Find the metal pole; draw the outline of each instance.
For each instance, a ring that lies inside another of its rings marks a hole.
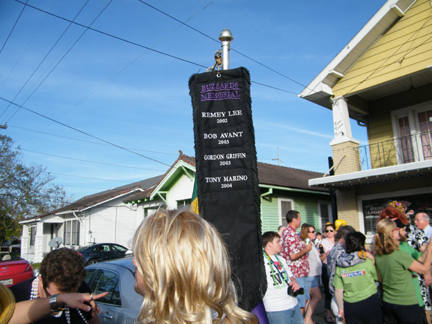
[[[222,70],[226,70],[230,69],[230,44],[233,39],[232,32],[228,29],[224,29],[220,34],[219,39],[221,42],[223,54],[222,52]]]

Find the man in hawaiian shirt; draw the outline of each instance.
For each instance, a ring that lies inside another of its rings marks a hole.
[[[282,234],[282,252],[281,254],[286,260],[290,270],[293,274],[301,288],[304,288],[304,294],[297,296],[298,303],[303,315],[306,302],[309,298],[309,294],[308,287],[306,287],[306,278],[309,272],[309,264],[307,260],[307,254],[312,248],[312,242],[306,245],[300,238],[296,231],[301,225],[301,217],[299,211],[291,210],[286,213],[287,227]]]

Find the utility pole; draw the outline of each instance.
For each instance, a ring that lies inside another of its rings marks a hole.
[[[284,161],[281,161],[279,153],[279,147],[277,147],[278,153],[278,158],[274,159],[271,160],[278,160],[278,166],[280,166],[280,163]]]

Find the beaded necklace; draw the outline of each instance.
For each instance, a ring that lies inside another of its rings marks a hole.
[[[33,280],[32,285],[30,299],[31,300],[39,298],[39,285],[40,277],[38,276]],[[71,324],[70,313],[70,309],[68,305],[66,305],[65,308],[65,315],[67,323],[67,324]],[[85,318],[79,309],[76,309],[76,310],[85,324],[89,324]],[[63,311],[61,311],[55,315],[53,314],[51,315],[57,318],[61,317]]]

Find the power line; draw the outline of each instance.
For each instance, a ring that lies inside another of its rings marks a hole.
[[[70,22],[76,25],[93,31],[112,38],[143,48],[162,55],[166,56],[197,66],[204,68],[208,68],[205,66],[188,60],[160,51],[151,48],[123,38],[118,36],[113,35],[103,31],[76,22],[61,16],[52,13],[34,6],[25,3],[19,0],[15,0],[15,1],[39,11],[60,19],[66,21]]]
[[[87,31],[89,29],[85,29],[84,31],[77,39],[61,58],[38,85],[22,104],[24,105],[37,90],[44,82],[48,77],[61,62],[64,58],[72,49],[83,36]],[[102,10],[95,18],[91,23],[89,27],[95,22],[106,9],[108,6],[112,1],[113,0],[110,0]],[[19,107],[14,113],[7,121],[8,122],[11,120],[20,109]],[[83,7],[74,18],[75,20],[79,14],[84,7]],[[65,31],[69,28],[73,21],[71,21],[71,22]],[[60,39],[56,42],[57,45],[57,43]]]
[[[104,35],[127,43],[133,45],[143,48],[156,53],[188,63],[199,67],[207,69],[207,66],[170,54],[166,53],[138,43],[108,33],[76,22],[61,16],[52,13],[29,4],[25,4],[20,0],[15,0],[15,1],[39,11],[60,19],[85,28]],[[307,87],[302,84],[282,74],[251,58],[246,55],[239,52],[233,49],[233,50],[247,58],[255,62],[292,81],[302,86]],[[218,41],[205,34],[183,22],[171,16],[169,16],[177,21],[190,28],[211,39],[214,41],[218,42]],[[282,89],[256,82],[257,84],[278,90]],[[296,93],[285,90],[284,92],[295,94]]]
[[[161,13],[193,30],[198,33],[218,43],[220,41],[216,39],[187,24],[184,22],[155,7],[142,0],[138,1]],[[260,65],[281,76],[293,82],[306,88],[308,87],[299,82],[281,73],[250,57],[238,51],[233,48],[231,48],[231,50]],[[255,82],[256,83],[262,85],[279,90],[282,90],[277,88],[265,85],[261,83]],[[287,92],[292,93],[294,92],[284,91]]]
[[[33,110],[17,104],[2,97],[0,97],[1,100],[11,103],[14,105],[19,107],[34,114],[44,118],[52,121],[63,126],[71,129],[88,136],[116,147],[134,154],[145,158],[153,161],[170,167],[172,165],[169,165],[165,163],[133,151],[118,145],[95,136],[83,131],[76,128],[63,123],[37,112]]]
[[[50,172],[48,173],[54,174],[66,176],[73,177],[82,178],[91,179],[107,181],[115,182],[128,183],[132,183],[129,181],[124,181],[111,179],[107,179],[101,178],[91,177],[75,175],[60,173],[54,172]]]
[[[76,141],[105,146],[110,146],[112,145],[108,144],[96,142],[84,140],[74,138],[60,135],[56,134],[43,132],[22,127],[12,125],[8,125],[8,127],[10,127],[29,131],[37,133],[51,136],[56,137],[63,138]],[[179,154],[165,152],[146,150],[141,149],[126,147],[129,149],[136,151],[140,151],[158,154],[171,155],[177,156]]]
[[[1,49],[0,48],[0,53],[2,52],[11,35],[19,20],[25,8],[25,6],[24,6],[21,11],[15,22],[13,27],[12,28],[5,41]],[[28,0],[26,2],[27,4]]]
[[[413,36],[419,33],[421,29],[423,29],[427,22],[432,19],[432,16],[425,20],[423,24],[418,30],[411,34],[411,36],[402,44],[390,55],[375,69],[364,79],[357,84],[352,87],[347,93],[350,93],[363,83],[366,81],[376,73],[383,70],[389,66],[390,66],[398,62],[402,62],[403,60],[406,56],[407,55],[421,46],[425,43],[432,38],[432,36],[428,38],[423,42],[417,46],[412,49],[407,51],[402,57],[394,61],[389,64],[385,65],[384,64],[400,50]]]
[[[149,51],[147,50],[146,50],[116,73],[91,92],[77,103],[71,107],[56,119],[57,120],[58,120],[85,100],[107,83],[135,62],[141,57]],[[172,34],[178,29],[184,25],[179,25],[178,27],[173,30],[160,40],[152,45],[151,48],[153,48],[158,44],[162,42],[165,39]],[[196,13],[187,20],[188,21],[190,20],[201,12],[216,0],[213,0],[203,8]],[[50,123],[41,130],[43,130],[47,129],[52,123]],[[25,142],[21,143],[21,144],[25,143],[32,138],[34,137],[32,135],[32,137],[26,140]],[[169,153],[161,153],[163,154],[170,154],[174,155],[176,154]],[[106,145],[108,144],[98,143],[96,143],[102,145]],[[152,152],[155,153],[160,153],[162,152]],[[142,150],[140,151],[144,151],[146,150]],[[151,152],[153,151],[149,151],[147,152]],[[38,132],[39,133],[42,131]]]
[[[39,64],[33,72],[28,78],[24,84],[20,89],[12,100],[13,101],[14,101],[24,88],[45,60],[66,32],[72,24],[69,24],[54,44]],[[87,4],[90,1],[88,0],[87,1],[75,16],[73,19],[75,20]],[[10,103],[6,108],[4,112],[0,115],[0,117],[9,109],[10,105]],[[15,114],[19,109],[18,107],[18,110],[7,120],[9,121]],[[27,101],[34,92],[26,99],[23,104]],[[25,6],[24,6],[22,11],[24,10]]]
[[[19,148],[22,151],[24,151],[43,155],[61,158],[71,160],[83,162],[92,163],[101,165],[105,165],[119,167],[125,168],[136,169],[151,171],[159,171],[164,172],[165,170],[152,169],[136,167],[122,165],[107,163],[95,161],[86,160],[63,156],[46,153],[30,150]]]

